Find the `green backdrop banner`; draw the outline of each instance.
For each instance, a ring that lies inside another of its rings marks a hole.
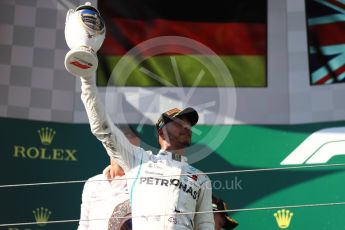
[[[345,163],[345,154],[341,147],[345,137],[345,122],[334,122],[303,125],[262,126],[248,125],[233,126],[228,134],[218,147],[213,149],[208,140],[197,135],[193,141],[198,149],[208,149],[211,153],[193,164],[204,172],[233,171],[241,171],[210,175],[214,193],[227,201],[230,209],[247,209],[240,211],[236,211],[231,214],[240,224],[237,229],[279,229],[285,227],[289,229],[345,229],[343,218],[345,211],[345,205],[334,205],[345,200],[345,187],[343,183],[345,176],[345,166],[331,166]],[[49,230],[58,229],[76,229],[80,211],[81,194],[84,183],[82,181],[101,172],[108,163],[109,159],[99,141],[92,135],[88,124],[71,124],[31,121],[0,118],[1,131],[0,138],[0,185],[74,181],[73,183],[43,184],[34,186],[0,187],[0,194],[0,225],[14,223],[34,223],[25,225],[0,227],[0,229],[14,230],[35,229]],[[138,130],[144,147],[151,146],[157,147],[153,126],[131,126]],[[34,213],[39,214],[43,213],[43,221],[71,220],[72,222],[41,225],[37,225]],[[203,126],[195,127],[204,132],[222,130],[224,126]],[[319,163],[329,167],[298,168],[296,167],[317,166],[316,164],[309,164],[311,159],[320,159]],[[282,208],[274,208],[266,210],[251,210],[257,208],[286,206],[284,219]],[[299,208],[294,206],[333,203],[333,205]],[[266,168],[284,168],[282,169],[258,171]],[[294,215],[286,215],[287,210]],[[277,218],[273,215],[279,211]]]

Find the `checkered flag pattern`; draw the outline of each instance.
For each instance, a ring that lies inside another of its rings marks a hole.
[[[79,4],[79,1],[47,0],[1,0],[0,7],[2,12],[0,15],[0,29],[1,33],[0,40],[0,116],[5,117],[39,120],[66,122],[73,122],[74,118],[74,98],[76,97],[75,86],[76,79],[66,72],[64,66],[64,57],[68,49],[64,37],[64,26],[67,8]]]

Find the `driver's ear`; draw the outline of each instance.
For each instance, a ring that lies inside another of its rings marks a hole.
[[[167,131],[166,126],[161,127],[163,128],[158,129],[158,136],[165,140],[168,138],[168,134]]]
[[[159,128],[158,131],[158,136],[162,136],[163,134],[162,128]]]

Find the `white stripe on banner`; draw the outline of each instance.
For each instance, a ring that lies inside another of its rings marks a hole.
[[[333,55],[343,53],[345,53],[345,45],[330,45],[328,46],[324,46],[320,47],[321,51],[323,55]],[[317,51],[314,46],[311,46],[309,52],[311,54],[316,54],[317,52]]]
[[[309,27],[310,26],[312,26],[325,24],[339,22],[344,22],[345,20],[345,15],[343,14],[334,14],[332,15],[324,16],[316,18],[312,18],[308,20]]]
[[[329,61],[328,64],[333,71],[335,71],[339,68],[345,64],[345,53],[342,54],[337,56]],[[322,67],[317,70],[318,71],[313,72],[312,77],[312,82],[314,83],[323,78],[328,74],[329,74],[328,70],[324,67]]]
[[[333,9],[343,14],[345,14],[345,10],[339,7],[328,2],[324,0],[314,0],[317,2],[326,6],[328,6],[328,7]]]

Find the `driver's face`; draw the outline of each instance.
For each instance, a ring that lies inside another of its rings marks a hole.
[[[166,128],[171,145],[176,149],[188,147],[191,143],[192,132],[191,129],[192,128],[190,123],[188,119],[184,117],[180,118],[176,118],[172,121],[167,124],[166,123]]]

